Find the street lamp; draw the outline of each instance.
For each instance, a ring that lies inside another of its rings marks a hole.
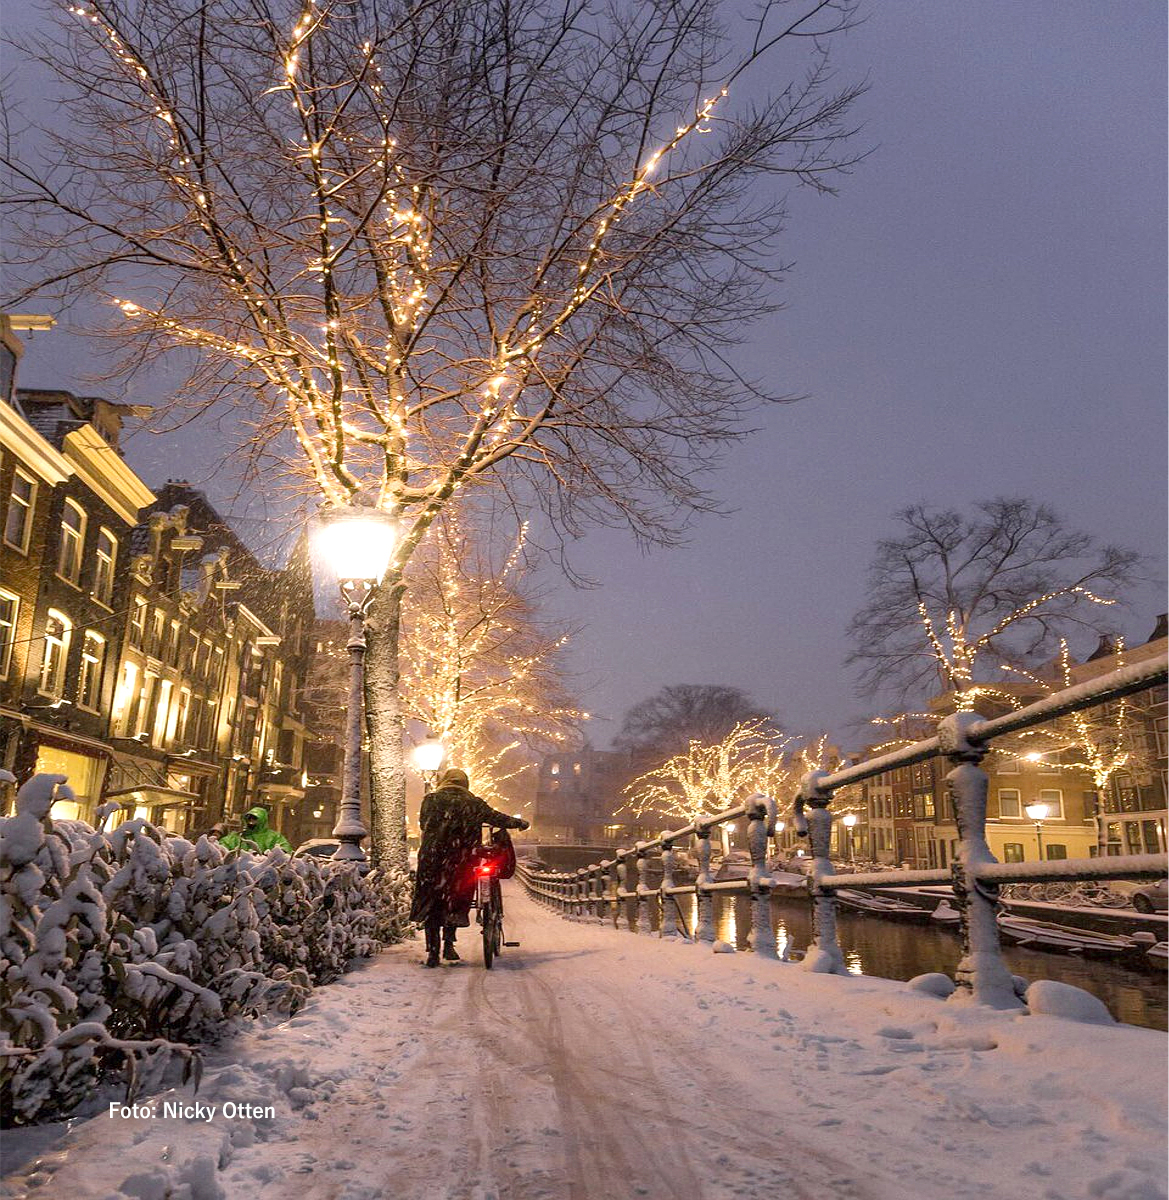
[[[327,509],[317,515],[312,533],[313,548],[337,578],[349,620],[348,646],[350,671],[340,812],[333,833],[340,843],[333,857],[339,860],[366,861],[361,843],[368,833],[362,821],[360,797],[365,638],[365,618],[377,587],[386,573],[398,542],[398,524],[387,512],[369,507],[352,506]]]
[[[847,831],[848,860],[851,864],[853,860],[853,829],[857,823],[859,817],[854,813],[846,813],[842,818],[842,823]]]
[[[1049,806],[1045,803],[1037,802],[1025,806],[1025,811],[1028,817],[1034,821],[1037,841],[1037,853],[1039,861],[1043,861],[1042,842],[1042,822],[1049,814]]]
[[[447,749],[443,742],[435,737],[417,744],[413,749],[411,755],[413,765],[423,778],[424,786],[429,789],[433,784],[438,772],[446,759]]]

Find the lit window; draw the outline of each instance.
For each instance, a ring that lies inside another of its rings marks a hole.
[[[104,668],[106,648],[105,639],[98,633],[88,629],[84,636],[80,675],[78,685],[78,702],[80,706],[96,710],[99,705],[101,685]]]
[[[117,542],[109,530],[103,527],[99,532],[97,542],[93,594],[94,598],[104,604],[109,605],[112,599],[117,550]]]
[[[35,504],[37,485],[34,480],[17,469],[14,473],[4,528],[4,541],[10,546],[23,553],[27,552],[32,522],[32,515]]]
[[[1009,863],[1019,863],[1024,861],[1024,849],[1022,843],[1005,843],[1004,848],[1003,861]]]
[[[67,499],[64,504],[60,527],[60,543],[58,551],[57,572],[62,578],[74,584],[78,583],[80,576],[86,520],[85,512],[74,502]]]
[[[1017,818],[1021,816],[1020,793],[1018,789],[998,789],[999,815],[1003,818]]]
[[[0,679],[7,678],[10,669],[13,649],[16,637],[17,616],[19,608],[19,598],[8,592],[0,592]]]
[[[580,775],[581,773],[582,767],[580,762],[575,762],[573,765],[573,771],[574,775]]]
[[[124,736],[128,735],[132,710],[137,690],[138,666],[131,661],[123,662],[122,673],[115,696],[113,712],[115,736]]]
[[[559,775],[560,771],[560,764],[557,762],[552,762],[550,769],[550,773],[553,777]]]
[[[57,698],[61,697],[63,690],[66,664],[71,636],[71,623],[64,615],[54,610],[49,610],[46,621],[45,636],[45,647],[40,679],[39,689],[41,693]]]
[[[1064,815],[1062,789],[1040,789],[1038,795],[1039,802],[1048,805],[1046,820],[1063,819]]]
[[[146,598],[140,595],[135,595],[131,612],[131,619],[128,634],[128,641],[130,646],[137,649],[142,649],[144,645],[147,615],[147,603]]]

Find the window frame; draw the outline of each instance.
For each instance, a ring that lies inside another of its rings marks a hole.
[[[1024,815],[1021,788],[996,788],[996,798],[998,806],[999,819],[1013,820],[1022,819]],[[1014,793],[1017,811],[1011,814],[1003,813],[1003,793]]]
[[[1043,819],[1045,821],[1066,819],[1063,790],[1058,788],[1038,789],[1037,798],[1037,803],[1046,803],[1050,807],[1054,806],[1057,811],[1048,813]],[[1054,801],[1047,797],[1056,796]]]
[[[49,609],[46,614],[45,631],[43,635],[44,649],[38,683],[38,694],[58,700],[63,698],[66,679],[67,663],[72,641],[73,623],[66,614],[56,609]],[[60,650],[60,657],[55,669],[56,680],[50,679],[48,672],[50,661],[50,646],[58,646]],[[62,627],[62,632],[59,638],[51,638],[49,632],[49,621],[57,621]],[[55,689],[48,686],[55,682],[59,685]]]
[[[95,548],[95,559],[92,598],[108,608],[112,606],[117,559],[119,545],[118,540],[108,527],[100,525]],[[103,553],[102,544],[103,538],[111,544],[109,554]]]
[[[108,647],[107,639],[95,630],[86,629],[83,634],[81,658],[77,689],[77,703],[79,707],[92,712],[99,711]],[[100,648],[100,654],[95,655],[90,652],[90,642],[95,642]],[[92,682],[93,696],[86,700],[87,682]]]
[[[2,538],[5,545],[23,555],[27,555],[29,546],[40,480],[14,465],[12,479],[9,487],[8,504],[5,512]],[[15,506],[24,510],[20,543],[13,541],[9,538],[9,522]],[[29,484],[29,494],[27,502],[17,497],[15,487],[18,478]]]
[[[0,603],[7,602],[11,603],[11,614],[8,620],[0,619],[0,680],[8,679],[16,644],[21,602],[21,596],[0,588]],[[8,633],[3,633],[6,628]]]
[[[84,547],[88,521],[88,515],[83,507],[71,497],[65,497],[58,526],[59,537],[55,575],[73,587],[80,587],[80,583],[84,556]],[[79,522],[77,529],[66,523],[66,515],[70,510],[77,515]],[[70,556],[70,562],[66,564],[65,557],[68,549]]]

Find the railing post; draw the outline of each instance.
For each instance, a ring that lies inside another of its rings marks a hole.
[[[771,958],[778,958],[776,937],[771,924],[771,882],[766,863],[768,838],[774,831],[776,811],[775,801],[759,793],[748,798],[748,845],[752,861],[752,867],[749,878],[752,901],[752,921],[748,944],[754,953]]]
[[[812,972],[848,974],[837,939],[836,922],[836,898],[831,889],[824,889],[820,882],[834,874],[830,853],[833,815],[828,807],[832,798],[831,792],[823,788],[820,782],[828,773],[817,769],[804,775],[796,805],[797,827],[804,826],[811,842],[813,860],[810,887],[812,899],[812,943],[801,965]]]
[[[996,862],[985,837],[988,777],[980,765],[988,746],[969,740],[968,727],[982,720],[976,713],[958,712],[943,719],[938,728],[939,747],[952,765],[945,782],[960,838],[958,859],[952,864],[953,890],[961,918],[963,955],[956,972],[957,994],[998,1009],[1015,1009],[1024,1007],[1015,993],[1012,975],[1002,957],[997,920],[999,885],[978,880],[975,873],[980,865]]]
[[[627,855],[632,852],[619,850],[617,856],[618,898],[617,917],[617,929],[621,930],[623,925],[628,926],[627,898],[620,893],[628,892],[629,866]]]
[[[635,932],[642,935],[652,933],[652,917],[650,911],[650,898],[656,896],[656,889],[652,889],[644,882],[648,874],[646,862],[646,852],[639,842],[636,861],[637,876],[636,891],[637,895]]]
[[[621,878],[620,857],[615,857],[609,864],[609,891],[612,904],[612,921],[615,928],[619,928],[619,917],[621,901],[619,897],[619,893],[621,886]]]
[[[696,878],[696,890],[698,914],[695,935],[696,941],[712,943],[716,940],[716,934],[713,915],[713,895],[705,889],[713,880],[710,869],[712,856],[711,831],[710,826],[697,826],[695,833],[696,843],[695,847],[698,864],[698,872]]]
[[[663,875],[661,889],[661,915],[659,933],[660,938],[671,938],[677,935],[678,929],[675,914],[677,899],[667,891],[674,887],[675,850],[672,841],[662,840],[662,857]]]
[[[603,861],[594,866],[593,886],[594,896],[593,910],[595,922],[602,925],[605,921],[607,908],[605,894],[605,879],[607,862]]]

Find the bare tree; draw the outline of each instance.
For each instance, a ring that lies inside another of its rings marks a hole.
[[[848,661],[859,664],[861,689],[868,694],[887,692],[902,699],[925,696],[939,687],[954,692],[959,708],[970,709],[979,695],[992,691],[1006,669],[1024,669],[1053,654],[1062,635],[1080,628],[1103,629],[1102,609],[1116,602],[1095,589],[1121,590],[1133,581],[1141,559],[1132,551],[1097,543],[1090,535],[1068,529],[1053,510],[1029,500],[1000,498],[980,504],[972,517],[916,504],[898,514],[903,536],[880,542],[869,572],[868,603],[853,620],[849,629],[855,647]]]
[[[493,804],[508,798],[508,783],[530,763],[530,751],[547,751],[571,738],[588,715],[576,709],[565,687],[562,651],[570,635],[540,618],[537,596],[523,559],[526,529],[522,527],[507,554],[493,553],[490,536],[475,536],[454,509],[447,509],[408,566],[401,647],[401,691],[406,714],[447,745],[450,761],[469,772],[475,791]]]
[[[714,684],[677,684],[668,686],[628,710],[613,744],[618,749],[632,751],[637,758],[661,761],[686,750],[690,743],[716,744],[738,726],[772,720],[772,715],[761,708],[742,689]]]
[[[766,284],[782,270],[774,253],[784,217],[782,198],[754,182],[768,175],[825,190],[847,160],[840,145],[857,88],[832,84],[826,48],[852,17],[850,0],[763,0],[752,23],[723,28],[719,0],[480,0],[77,0],[60,34],[37,52],[61,83],[67,124],[3,144],[17,244],[29,248],[26,296],[103,297],[118,305],[135,362],[173,346],[198,352],[185,399],[203,409],[225,406],[248,423],[247,453],[334,505],[372,504],[403,519],[401,546],[371,617],[368,687],[376,856],[404,862],[404,773],[397,658],[402,568],[439,513],[459,491],[496,479],[572,533],[587,519],[627,524],[642,538],[669,540],[687,511],[712,504],[701,479],[765,393],[736,370],[727,355],[748,318],[768,311]],[[748,69],[765,57],[792,81],[744,103]]]

